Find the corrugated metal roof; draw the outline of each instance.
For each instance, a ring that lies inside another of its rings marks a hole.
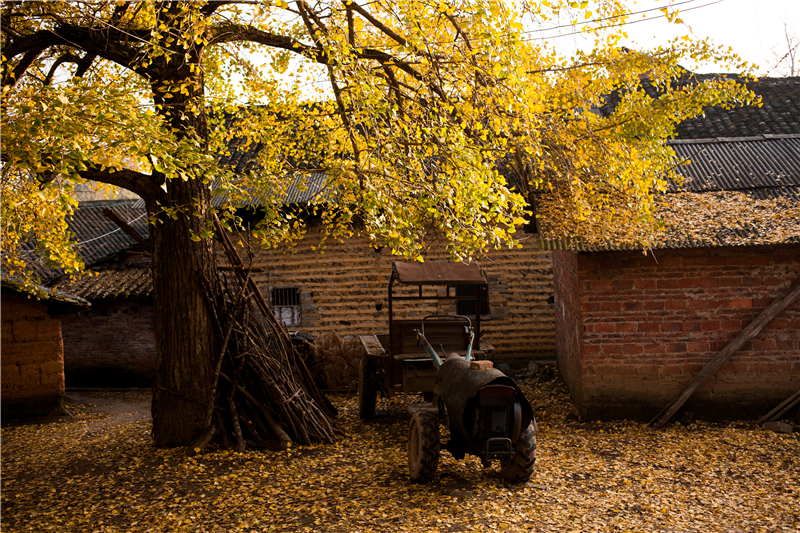
[[[670,145],[676,154],[677,161],[688,163],[678,165],[675,170],[685,178],[681,189],[693,192],[729,190],[738,190],[742,191],[761,188],[771,188],[792,185],[800,185],[800,135],[788,135],[776,137],[754,137],[739,139],[731,139],[672,141]],[[678,190],[675,184],[671,184],[670,191]]]
[[[142,208],[135,208],[133,202],[108,202],[104,201],[81,205],[67,221],[70,231],[75,232],[80,254],[86,264],[90,264],[137,245],[136,241],[130,237],[112,221],[103,214],[103,209],[110,208],[146,239],[149,235],[148,221],[146,211]]]
[[[668,142],[675,152],[678,161],[689,161],[686,165],[676,165],[676,171],[686,179],[680,188],[671,182],[664,198],[668,201],[670,193],[684,192],[695,193],[712,193],[718,191],[738,191],[755,200],[784,199],[800,213],[800,77],[786,78],[768,78],[744,83],[763,99],[762,107],[736,107],[728,110],[720,106],[706,107],[702,116],[684,121],[677,126],[678,139]],[[745,246],[755,242],[763,244],[759,234],[771,221],[764,220],[764,227],[745,230],[723,228],[707,239],[698,240],[688,236],[669,236],[656,248],[692,248],[722,246]],[[546,235],[540,235],[540,248],[552,250],[601,251],[642,249],[641,247],[621,246],[608,242],[602,245],[588,245],[581,239],[545,239]],[[679,86],[717,77],[739,79],[729,75],[695,75],[688,73],[673,84]],[[619,102],[620,93],[616,92],[610,96],[603,108],[604,115],[610,113]],[[659,90],[643,79],[642,89],[654,98],[659,97]],[[781,241],[785,243],[800,243],[800,234]]]
[[[325,201],[330,198],[331,192],[327,186],[328,178],[324,173],[305,173],[287,176],[287,180],[292,180],[278,198],[270,191],[259,191],[249,187],[244,189],[247,196],[245,200],[236,202],[238,206],[256,206],[271,203],[278,203],[284,205],[300,205]],[[229,202],[227,196],[217,191],[217,187],[212,186],[212,206],[219,207]]]

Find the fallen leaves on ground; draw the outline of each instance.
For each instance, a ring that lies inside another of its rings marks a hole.
[[[598,531],[746,531],[800,531],[800,440],[797,434],[773,434],[746,423],[674,425],[658,432],[633,422],[584,425],[581,430],[563,388],[521,381],[537,413],[539,446],[536,470],[530,482],[517,485],[506,483],[496,467],[484,470],[476,458],[457,461],[444,451],[436,479],[427,484],[413,484],[408,478],[405,446],[409,421],[401,399],[379,400],[377,419],[367,424],[358,419],[354,397],[333,397],[341,412],[340,422],[349,434],[332,446],[298,447],[282,452],[270,452],[217,450],[188,458],[182,450],[156,450],[151,443],[151,421],[142,414],[149,395],[128,393],[121,400],[138,404],[139,417],[100,414],[90,406],[71,404],[74,418],[46,424],[5,427],[2,431],[2,532],[23,531],[152,532],[242,532],[299,531],[345,532]],[[102,402],[115,396],[105,392]]]

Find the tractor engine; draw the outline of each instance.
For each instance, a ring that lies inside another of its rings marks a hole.
[[[451,440],[443,447],[459,460],[467,454],[478,456],[486,467],[495,459],[505,463],[511,460],[515,453],[515,446],[523,430],[533,422],[533,410],[521,391],[513,380],[494,368],[472,368],[469,362],[460,357],[448,357],[440,368],[437,386],[441,404],[445,407],[449,418]]]

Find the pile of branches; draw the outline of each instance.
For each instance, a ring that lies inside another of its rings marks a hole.
[[[222,351],[216,369],[217,378],[213,390],[214,403],[208,410],[205,430],[190,446],[190,453],[198,453],[214,439],[226,448],[233,443],[237,451],[253,448],[279,450],[288,448],[294,442],[304,445],[315,443],[333,443],[336,432],[341,432],[332,421],[336,414],[336,409],[319,390],[303,360],[293,348],[287,330],[274,316],[231,241],[217,221],[217,233],[233,269],[220,277],[218,288],[206,287],[206,296],[212,306],[222,341]]]

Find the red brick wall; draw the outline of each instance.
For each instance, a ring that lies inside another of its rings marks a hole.
[[[747,247],[689,250],[660,250],[646,256],[636,252],[585,253],[578,254],[578,274],[580,286],[581,386],[577,403],[585,417],[648,417],[656,413],[678,393],[687,382],[771,302],[783,294],[800,274],[800,246]],[[753,341],[749,342],[710,380],[698,389],[684,409],[698,415],[746,416],[764,413],[800,387],[800,302],[796,302],[769,323]]]
[[[94,302],[90,308],[59,315],[61,320],[64,342],[64,363],[67,387],[96,386],[151,386],[155,375],[156,363],[153,308],[152,301],[128,301],[106,302]]]
[[[580,349],[580,310],[578,289],[579,285],[577,253],[569,251],[553,251],[553,270],[555,298],[554,302],[556,337],[556,346],[559,371],[568,385],[571,395],[576,402],[581,398],[582,376]]]
[[[2,290],[2,304],[1,337],[2,349],[2,362],[0,371],[2,375],[2,416],[14,417],[50,414],[58,407],[64,393],[63,347],[60,322],[51,318],[47,313],[47,304],[30,299],[11,291]]]

